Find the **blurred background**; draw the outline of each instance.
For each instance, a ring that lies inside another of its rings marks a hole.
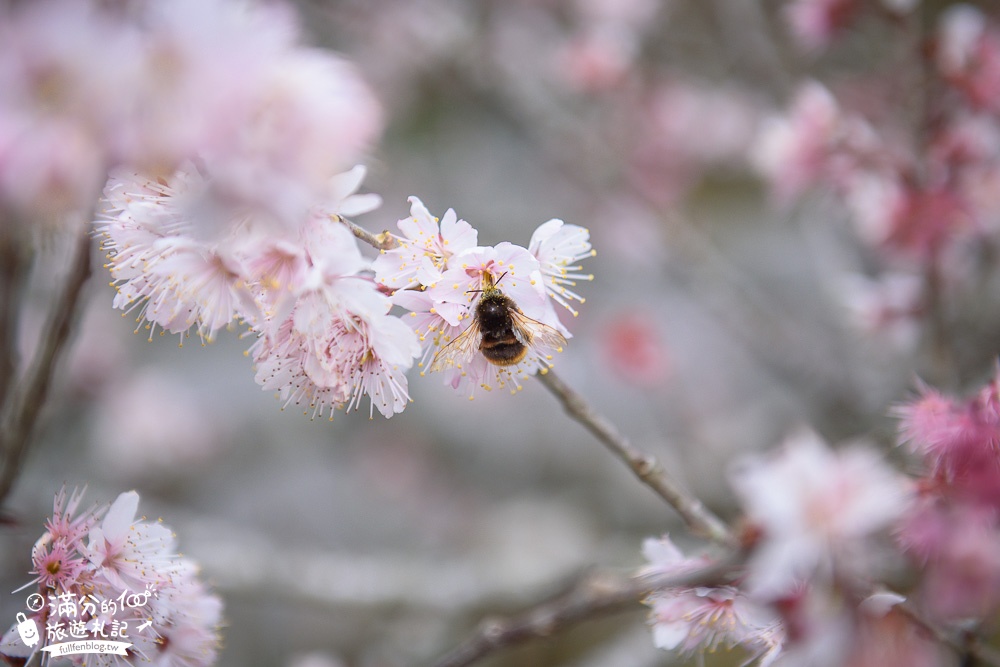
[[[790,28],[787,8],[794,3],[717,0],[369,0],[301,1],[298,9],[314,44],[341,52],[360,66],[386,108],[389,124],[362,189],[383,195],[384,205],[355,221],[377,233],[408,213],[407,195],[418,195],[436,216],[450,207],[479,230],[481,244],[527,243],[534,228],[553,216],[589,228],[597,255],[583,268],[597,277],[578,289],[586,298],[578,317],[564,320],[574,335],[554,370],[724,518],[736,519],[725,476],[731,461],[779,443],[790,430],[808,425],[835,443],[865,437],[896,456],[890,407],[912,394],[917,376],[950,390],[973,386],[991,374],[1000,328],[995,269],[986,255],[979,276],[950,300],[946,335],[932,335],[921,317],[882,317],[894,295],[875,289],[885,259],[860,239],[841,200],[822,189],[780,206],[751,163],[763,122],[786,108],[799,81],[807,75],[849,91],[878,117],[905,92],[915,49],[948,3],[862,2],[836,43],[821,49],[805,47]],[[385,666],[429,664],[468,635],[484,616],[511,614],[563,589],[581,573],[595,566],[628,572],[641,564],[641,539],[666,532],[695,551],[673,511],[641,485],[535,382],[515,396],[496,392],[469,400],[430,377],[410,376],[411,406],[390,420],[340,412],[331,423],[288,411],[255,384],[245,351],[251,342],[235,330],[212,343],[133,334],[134,322],[110,307],[114,292],[99,269],[35,443],[7,508],[16,522],[0,541],[0,618],[13,618],[24,602],[10,592],[29,580],[30,552],[60,487],[88,487],[87,501],[108,502],[132,487],[142,494],[141,513],[162,518],[225,601],[224,645],[218,665]],[[484,665],[669,665],[677,659],[653,647],[642,606],[484,661]],[[63,250],[55,239],[41,253],[21,332],[27,352],[48,304]]]

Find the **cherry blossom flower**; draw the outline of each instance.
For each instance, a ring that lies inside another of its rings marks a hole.
[[[860,275],[847,276],[839,282],[840,294],[852,320],[862,332],[885,338],[901,349],[912,350],[919,340],[919,317],[924,310],[923,293],[923,283],[918,276],[902,273],[888,273],[873,279]]]
[[[477,245],[478,231],[465,221],[458,219],[454,209],[449,209],[440,220],[432,215],[419,198],[412,195],[409,199],[411,206],[410,217],[399,220],[397,225],[403,235],[395,237],[400,244],[395,248],[383,251],[373,264],[376,280],[390,289],[408,288],[418,285],[431,285],[439,280],[451,257]]]
[[[343,278],[301,294],[288,318],[278,326],[273,336],[261,336],[250,351],[256,366],[256,380],[265,389],[274,389],[285,406],[296,404],[315,417],[342,407],[357,408],[363,395],[370,396],[370,416],[376,407],[386,418],[402,411],[409,399],[405,373],[419,354],[420,348],[413,330],[397,317],[388,314],[392,302],[370,282],[359,278]]]
[[[653,642],[658,647],[689,655],[699,651],[714,651],[720,647],[729,649],[741,645],[753,655],[748,662],[759,659],[759,666],[770,665],[780,655],[784,633],[779,619],[774,612],[753,601],[733,586],[714,587],[676,587],[659,590],[651,594],[644,602],[651,607],[650,622],[653,627]],[[643,545],[643,553],[651,563],[641,571],[643,575],[666,574],[679,574],[705,567],[712,561],[704,557],[687,559],[667,536],[657,539],[648,538]]]
[[[794,0],[784,7],[784,13],[795,37],[803,47],[812,50],[818,50],[827,47],[832,39],[851,23],[860,9],[860,3],[856,0]]]
[[[849,124],[832,94],[818,82],[808,82],[802,86],[795,96],[788,116],[774,116],[762,124],[757,141],[752,150],[752,160],[757,169],[768,178],[779,201],[786,202],[814,183],[826,172],[832,152],[845,141]]]
[[[156,579],[169,571],[172,560],[176,556],[174,536],[170,530],[159,524],[149,524],[135,519],[139,501],[139,495],[134,491],[121,494],[106,512],[101,522],[90,530],[87,543],[79,549],[95,568],[99,568],[107,581],[118,589],[129,588],[135,590],[144,588],[147,583],[162,583]]]
[[[732,482],[750,521],[764,534],[751,557],[747,582],[747,592],[762,599],[774,599],[786,594],[799,584],[809,580],[829,581],[834,575],[844,580],[869,575],[880,565],[872,538],[901,517],[910,503],[909,485],[872,450],[856,446],[834,452],[814,434],[803,433],[789,439],[780,453],[771,459],[750,460],[733,469]]]
[[[515,302],[525,316],[555,330],[564,338],[570,335],[559,321],[551,302],[547,297],[539,261],[525,248],[504,242],[492,247],[475,247],[452,257],[446,270],[434,284],[427,286],[420,298],[398,293],[394,297],[396,304],[409,308],[413,314],[411,323],[425,344],[429,343],[441,349],[472,323],[478,296],[486,284],[498,284],[504,294]],[[521,388],[521,379],[551,366],[552,355],[560,348],[539,343],[530,346],[524,359],[514,365],[501,367],[488,362],[481,354],[475,354],[470,360],[443,367],[446,383],[473,396],[477,386],[488,391],[495,387],[508,388],[514,393]]]
[[[649,316],[636,311],[626,311],[612,318],[602,335],[602,350],[607,366],[625,380],[638,386],[650,388],[662,385],[670,375],[671,365],[669,351],[659,327]]]
[[[930,477],[936,481],[941,492],[965,502],[988,507],[1000,507],[1000,494],[997,490],[1000,482],[1000,451],[997,444],[1000,440],[1000,370],[997,376],[974,396],[964,401],[949,398],[924,384],[920,386],[921,395],[916,399],[895,409],[896,416],[900,417],[900,432],[902,441],[907,442],[913,451],[923,456],[927,464]]]
[[[146,320],[173,333],[184,333],[194,325],[202,337],[210,341],[216,331],[232,322],[241,312],[251,313],[253,301],[246,285],[246,272],[237,254],[230,252],[226,244],[237,222],[218,209],[213,200],[210,184],[193,165],[187,165],[167,180],[126,172],[114,173],[105,190],[105,208],[96,228],[109,259],[109,267],[118,292],[113,305],[127,312],[139,307],[138,322]],[[150,338],[156,328],[150,327]]]
[[[584,299],[566,287],[593,277],[581,273],[577,261],[593,254],[587,230],[552,219],[535,230],[529,249],[506,242],[490,247],[475,246],[478,232],[449,209],[440,221],[429,213],[419,198],[411,197],[411,216],[398,222],[402,234],[398,247],[383,251],[373,264],[376,281],[392,295],[393,303],[411,312],[404,318],[418,335],[423,351],[418,365],[424,370],[441,370],[448,385],[473,395],[477,387],[487,390],[497,387],[519,390],[522,378],[551,367],[552,354],[562,349],[559,342],[570,335],[557,317],[552,304],[554,300],[574,312],[569,301]],[[477,353],[468,359],[433,362],[449,344],[473,325],[478,297],[486,286],[495,287],[515,303],[523,315],[553,334],[535,337],[524,359],[509,366],[496,366]]]
[[[985,108],[995,112],[1000,110],[1000,33],[977,8],[966,4],[957,4],[949,7],[942,13],[937,37],[936,62],[939,70],[949,83],[964,94],[974,108]]]
[[[566,287],[575,287],[577,280],[593,280],[594,275],[580,273],[582,267],[575,263],[585,258],[596,255],[589,242],[589,230],[573,225],[566,225],[562,220],[552,219],[538,227],[532,235],[528,248],[529,252],[538,260],[541,272],[545,279],[545,288],[549,296],[576,316],[578,312],[572,308],[569,302],[573,300],[583,303],[585,299]]]

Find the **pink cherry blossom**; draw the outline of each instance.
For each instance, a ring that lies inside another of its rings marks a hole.
[[[171,560],[176,557],[174,536],[170,530],[157,523],[150,524],[136,519],[139,500],[138,494],[133,491],[121,494],[106,512],[101,522],[90,530],[87,543],[81,550],[95,568],[99,568],[106,580],[118,589],[127,588],[140,591],[148,584],[160,583],[160,578],[169,573]]]
[[[545,280],[545,288],[550,297],[570,311],[575,316],[579,313],[570,306],[570,301],[575,300],[582,303],[586,300],[567,287],[575,287],[577,280],[593,280],[594,275],[580,273],[582,267],[576,263],[585,258],[596,255],[589,242],[589,231],[576,225],[567,225],[562,220],[554,219],[540,225],[532,235],[528,248],[538,261]]]
[[[349,409],[358,407],[362,396],[367,395],[371,398],[370,415],[376,407],[386,418],[402,411],[409,399],[405,373],[419,354],[420,348],[413,330],[397,317],[388,314],[391,304],[389,298],[379,292],[371,282],[358,278],[342,278],[300,294],[290,315],[276,329],[274,334],[261,336],[251,350],[256,366],[256,380],[263,388],[276,390],[284,405],[297,404],[314,417],[345,406]]]
[[[410,196],[411,206],[410,217],[399,220],[397,225],[403,236],[396,237],[399,243],[398,247],[382,252],[373,264],[376,280],[390,289],[408,288],[418,284],[429,285],[439,280],[451,257],[476,246],[479,233],[466,221],[458,219],[454,210],[449,208],[440,221],[430,213],[418,197]]]
[[[764,534],[751,557],[747,585],[748,592],[765,599],[781,597],[803,581],[865,576],[877,570],[880,565],[873,538],[901,517],[909,505],[911,494],[908,483],[873,451],[859,445],[834,452],[814,434],[803,433],[789,439],[782,450],[772,458],[749,460],[733,470],[732,482],[750,521]]]
[[[825,173],[831,154],[843,140],[847,130],[844,115],[832,94],[823,86],[815,81],[803,85],[795,96],[788,116],[776,116],[769,119],[762,125],[752,156],[755,165],[768,179],[779,201],[786,202],[810,186]]]
[[[752,654],[751,661],[759,658],[759,666],[770,665],[780,654],[784,633],[779,619],[774,612],[751,600],[736,588],[731,586],[713,587],[676,587],[657,590],[644,601],[650,608],[650,623],[653,628],[653,642],[658,647],[689,655],[701,651],[714,651],[720,647],[731,648],[740,645]],[[712,561],[706,557],[686,558],[667,536],[657,539],[644,540],[643,553],[651,563],[641,571],[643,575],[664,575],[679,574],[708,566]]]
[[[824,49],[835,37],[851,23],[860,9],[859,0],[794,0],[784,7],[785,16],[795,37],[803,47],[812,50]]]
[[[974,108],[985,108],[995,112],[1000,110],[1000,33],[994,24],[990,23],[979,9],[967,4],[958,4],[949,7],[941,16],[937,39],[936,64],[947,81],[965,95]]]
[[[524,315],[558,332],[562,337],[569,337],[569,333],[559,321],[545,290],[540,263],[529,251],[522,247],[505,242],[493,247],[474,247],[449,259],[449,267],[437,281],[424,290],[426,297],[421,301],[428,309],[425,315],[418,312],[411,324],[424,327],[417,332],[427,342],[443,347],[451,341],[452,332],[465,329],[472,324],[478,296],[487,280],[496,283],[506,296],[513,300]],[[507,388],[514,392],[520,389],[523,378],[551,367],[553,354],[561,350],[558,346],[532,344],[522,362],[503,368],[490,363],[480,354],[473,355],[471,359],[443,368],[446,383],[459,390],[468,390],[471,398],[477,386],[488,391],[495,387]],[[416,306],[419,302],[412,299],[397,302]]]

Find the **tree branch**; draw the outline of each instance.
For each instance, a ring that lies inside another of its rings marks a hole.
[[[434,663],[434,667],[466,667],[495,652],[534,640],[544,639],[589,619],[622,611],[636,604],[653,591],[664,588],[716,585],[730,577],[733,564],[729,560],[698,570],[669,576],[625,578],[617,574],[605,571],[592,572],[583,577],[566,592],[519,615],[505,619],[490,618],[483,621],[473,636]]]
[[[62,293],[54,305],[47,322],[30,368],[3,408],[0,438],[0,504],[4,501],[11,490],[20,470],[21,463],[30,443],[33,431],[50,386],[56,364],[68,339],[82,289],[91,274],[90,247],[90,236],[85,228],[81,228],[70,267],[66,276]]]
[[[17,372],[17,352],[16,345],[18,320],[17,314],[26,266],[25,245],[17,238],[18,224],[16,220],[0,220],[0,406],[5,405],[9,392],[15,381]]]
[[[612,422],[592,408],[583,397],[567,385],[551,371],[537,376],[540,382],[554,395],[558,398],[569,415],[585,427],[614,454],[625,463],[641,481],[655,492],[676,510],[693,533],[727,546],[734,546],[736,541],[727,525],[706,507],[702,502],[682,488],[659,464],[655,458],[639,449],[620,433]]]
[[[398,240],[388,231],[384,231],[379,234],[373,234],[351,221],[341,216],[335,216],[335,218],[346,225],[357,238],[380,250],[388,250],[397,247],[399,244]]]

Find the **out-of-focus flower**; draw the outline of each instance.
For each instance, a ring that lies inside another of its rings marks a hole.
[[[962,503],[947,505],[939,498],[928,497],[900,526],[899,541],[918,562],[924,575],[921,582],[920,595],[922,606],[935,616],[951,620],[991,615],[1000,607],[1000,529],[991,513],[973,505]]]
[[[236,250],[235,227],[241,222],[216,204],[210,182],[192,165],[188,165],[167,179],[126,172],[114,173],[105,190],[105,207],[97,226],[117,291],[114,306],[126,311],[139,307],[138,322],[148,321],[172,333],[184,333],[195,325],[202,338],[210,340],[216,331],[232,322],[239,315],[253,313],[252,297],[247,287],[247,276]]]
[[[801,87],[793,101],[788,116],[770,118],[763,124],[752,152],[752,160],[757,168],[768,180],[779,201],[786,202],[810,186],[826,173],[832,153],[847,141],[849,123],[831,93],[819,83],[809,82]]]
[[[142,370],[107,387],[97,405],[92,445],[98,459],[109,472],[122,479],[160,479],[184,473],[216,457],[227,443],[228,419],[209,410],[208,405],[197,397],[182,379],[169,372],[150,368]]]
[[[789,439],[780,453],[773,458],[747,461],[733,470],[732,482],[750,521],[763,533],[751,558],[746,589],[752,594],[764,599],[777,599],[807,581],[829,581],[834,577],[844,580],[869,574],[881,566],[871,538],[900,518],[909,505],[910,491],[907,482],[872,450],[855,446],[835,453],[813,433],[803,433]]]
[[[381,113],[376,100],[351,65],[329,53],[298,46],[299,33],[290,6],[281,3],[251,4],[229,0],[186,0],[111,8],[97,1],[45,0],[0,9],[0,204],[33,219],[87,211],[110,168],[134,169],[157,177],[171,174],[188,160],[206,160],[213,165],[214,183],[228,198],[283,219],[294,219],[313,205],[330,177],[353,164],[381,129]]]
[[[941,16],[937,36],[936,61],[938,68],[947,81],[963,93],[974,108],[984,108],[994,112],[1000,111],[1000,34],[995,25],[990,23],[980,10],[968,4],[951,5]]]
[[[607,366],[626,381],[641,387],[655,387],[665,382],[670,373],[670,355],[659,328],[647,315],[631,310],[612,317],[601,335],[601,350]]]
[[[780,655],[784,634],[779,618],[769,609],[752,601],[734,586],[714,587],[680,587],[664,588],[649,595],[644,603],[651,607],[650,622],[653,628],[653,642],[658,647],[690,655],[700,651],[714,651],[720,647],[730,648],[741,646],[752,654],[750,661],[759,659],[759,666],[770,665]],[[643,543],[643,552],[650,564],[642,570],[642,575],[661,575],[680,574],[708,566],[711,561],[706,558],[685,558],[667,535],[657,540],[650,538]]]
[[[900,273],[890,273],[874,279],[859,275],[846,276],[840,283],[840,294],[853,322],[863,333],[886,338],[900,349],[911,350],[916,344],[920,333],[919,318],[923,311],[923,281],[917,276]]]
[[[890,609],[875,612],[870,605],[862,603],[862,612],[858,616],[858,636],[851,655],[844,664],[854,667],[937,667],[948,663],[941,646],[933,641],[909,618],[898,610]]]
[[[920,397],[895,409],[895,413],[900,419],[900,438],[923,457],[928,467],[929,477],[936,481],[939,491],[952,498],[978,506],[993,508],[1000,506],[1000,454],[997,444],[1000,440],[1000,371],[997,376],[976,395],[962,402],[945,396],[930,387],[921,385]]]
[[[72,640],[128,638],[124,662],[112,654],[76,653],[65,656],[76,666],[109,665],[141,659],[163,667],[206,667],[216,660],[222,604],[198,579],[195,563],[176,555],[173,533],[163,524],[135,518],[140,496],[134,491],[121,494],[110,507],[93,508],[74,517],[83,493],[74,493],[68,500],[64,489],[55,497],[53,517],[33,549],[32,558],[38,578],[30,584],[38,584],[37,593],[49,602],[27,616],[41,629],[42,641],[29,650],[19,640],[16,622],[0,640],[0,655],[26,659],[46,646]]]
[[[811,50],[818,50],[827,47],[835,36],[851,24],[861,7],[857,0],[794,0],[784,7],[784,13],[795,37],[802,46]]]

